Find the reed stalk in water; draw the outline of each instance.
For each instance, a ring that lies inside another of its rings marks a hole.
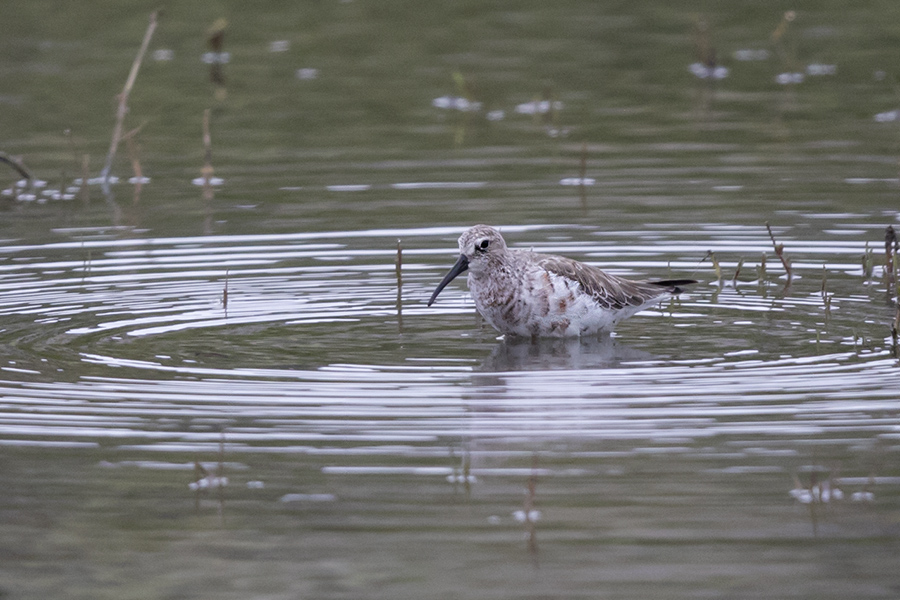
[[[116,116],[116,121],[105,165],[101,173],[104,194],[109,194],[109,178],[113,160],[122,137],[123,121],[128,110],[127,105],[128,98],[133,87],[140,67],[154,32],[157,26],[158,10],[150,14],[150,21],[138,53],[133,63],[127,79],[122,91],[118,96],[118,104]]]
[[[789,261],[784,257],[784,245],[777,243],[769,223],[767,221],[765,224],[770,238],[772,242],[776,256],[780,259],[785,269],[787,276],[789,282],[792,278],[792,272]]]

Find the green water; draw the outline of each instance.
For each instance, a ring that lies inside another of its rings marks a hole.
[[[96,184],[57,201],[45,190],[76,187],[87,155],[89,176],[98,176],[110,144],[116,104],[156,3],[7,1],[0,6],[0,149],[46,183],[29,199],[0,196],[0,598],[895,598],[900,592],[895,566],[900,531],[897,358],[890,336],[896,289],[883,274],[885,226],[896,225],[900,145],[896,61],[900,11],[893,2],[847,3],[380,2],[175,3],[165,8],[128,100],[124,130],[138,129],[133,148],[120,144],[111,173],[121,179],[106,196]],[[480,323],[460,279],[429,309],[424,304],[452,262],[460,230],[479,222],[501,225],[509,245],[571,256],[630,277],[694,277],[702,282],[686,297],[623,323],[612,342],[517,344]],[[225,18],[223,84],[213,84],[205,56],[210,26]],[[211,166],[222,181],[209,197],[195,182],[204,166],[203,113],[210,110]],[[690,72],[698,47],[713,47],[727,78],[701,81]],[[829,484],[843,489],[844,498],[805,502],[803,492]],[[206,473],[229,478],[222,489],[192,490]],[[766,222],[793,266],[790,281],[775,254]],[[451,96],[481,104],[474,112],[441,108]],[[523,114],[535,100],[561,103],[548,115]],[[0,191],[16,184],[17,173],[0,163]],[[149,183],[130,185],[134,157]],[[799,84],[776,83],[785,71],[806,74]]]

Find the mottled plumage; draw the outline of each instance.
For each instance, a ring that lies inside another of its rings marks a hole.
[[[428,302],[429,307],[444,287],[458,275],[468,270],[468,285],[477,310],[500,333],[523,336],[548,336],[561,337],[587,335],[611,331],[618,322],[671,295],[681,293],[680,286],[696,283],[692,280],[680,280],[652,282],[627,280],[604,272],[598,268],[565,257],[541,254],[519,249],[509,249],[499,231],[486,225],[476,225],[463,233],[459,239],[460,257],[441,282]]]

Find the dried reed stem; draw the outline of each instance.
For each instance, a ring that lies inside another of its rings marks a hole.
[[[224,511],[225,503],[224,489],[225,479],[225,463],[224,459],[225,455],[225,432],[224,429],[220,432],[218,471],[217,475],[220,479],[220,485],[217,486],[219,498],[218,509],[220,520],[223,526],[225,523],[225,515]]]
[[[79,194],[84,204],[88,204],[90,200],[89,186],[88,181],[90,177],[89,173],[90,159],[90,155],[86,153],[82,155],[81,169],[82,171],[81,176],[81,182],[79,192]]]
[[[538,457],[536,452],[532,457],[532,468],[531,473],[528,479],[523,507],[524,517],[529,553],[532,555],[533,559],[537,559],[536,520],[536,511],[535,507],[536,491],[538,480]]]
[[[742,269],[744,261],[743,257],[741,257],[738,262],[734,276],[732,282],[732,286],[736,288],[737,287],[738,279]]]
[[[885,272],[889,275],[893,274],[894,268],[894,257],[897,251],[898,239],[893,226],[889,225],[885,231]]]
[[[772,242],[776,256],[780,259],[785,269],[789,282],[792,278],[792,271],[789,263],[784,256],[784,245],[777,243],[771,228],[769,222],[765,223],[770,238]]]
[[[581,150],[580,168],[579,177],[580,191],[583,210],[587,208],[587,201],[585,180],[587,167],[587,146],[586,142],[583,142]]]
[[[153,34],[157,26],[158,10],[150,14],[150,21],[138,53],[133,63],[128,77],[122,91],[118,97],[118,105],[115,125],[111,142],[105,165],[101,173],[104,193],[109,194],[109,179],[112,163],[116,153],[118,145],[122,137],[122,131],[124,119],[127,112],[127,103],[128,97],[134,85],[137,75]]]
[[[23,178],[29,181],[33,180],[32,176],[19,159],[14,159],[8,156],[6,153],[0,152],[0,161],[7,164],[12,168]]]
[[[723,280],[721,268],[717,259],[717,258],[712,250],[709,250],[704,258],[710,258],[719,283],[721,284]]]
[[[135,187],[134,192],[133,203],[137,204],[139,200],[142,186],[143,175],[139,157],[138,146],[135,140],[136,134],[143,128],[143,124],[122,136],[126,143],[126,147],[134,175]]]
[[[869,278],[872,276],[874,263],[873,256],[873,252],[869,245],[868,240],[866,243],[865,252],[862,258],[862,263],[863,273],[864,277]]]
[[[892,344],[893,354],[896,359],[898,356],[898,334],[900,334],[900,303],[897,306],[895,317],[892,322],[891,328]]]
[[[397,277],[398,296],[402,285],[402,244],[400,239],[398,239],[397,244],[397,253],[395,261],[396,279]]]
[[[402,333],[403,324],[402,315],[402,247],[401,240],[397,239],[397,253],[395,263],[397,286],[396,306],[398,322],[398,330]]]
[[[211,161],[212,157],[210,126],[210,109],[205,109],[202,122],[203,129],[204,163],[201,172],[203,179],[203,196],[205,200],[212,200],[213,196],[213,189],[211,183],[214,171]]]
[[[824,264],[823,267],[823,275],[821,289],[821,294],[826,314],[830,314],[831,301],[833,294],[831,295],[828,294],[827,283],[827,270]]]
[[[223,308],[227,318],[228,298],[228,288],[229,272],[230,271],[226,270],[225,279],[222,297],[222,302]]]
[[[790,10],[785,12],[779,24],[771,35],[772,41],[777,44],[781,41],[788,29],[789,24],[796,18],[796,11]]]

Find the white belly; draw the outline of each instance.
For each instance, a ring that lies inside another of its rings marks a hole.
[[[491,278],[470,274],[468,278],[469,287],[478,312],[496,329],[502,333],[521,336],[568,337],[610,332],[619,321],[636,313],[644,307],[627,306],[621,309],[607,309],[601,306],[574,281],[540,269],[516,277],[500,276],[495,272]]]

